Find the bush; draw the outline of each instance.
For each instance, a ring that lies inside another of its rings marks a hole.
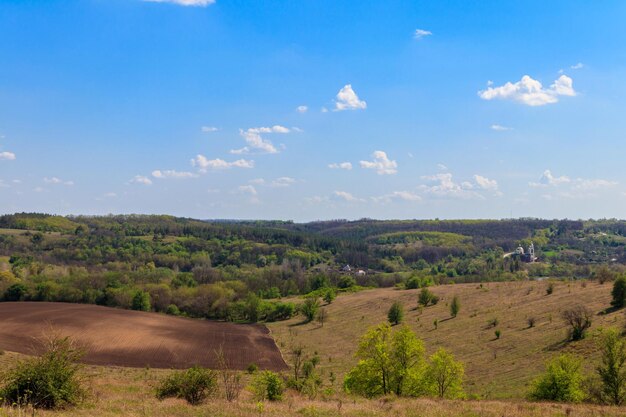
[[[20,283],[16,283],[7,288],[4,294],[5,301],[21,301],[25,299],[27,295],[28,289],[24,284]]]
[[[271,371],[264,371],[257,374],[252,383],[252,388],[256,396],[260,400],[276,401],[281,400],[284,389],[284,385],[282,379],[278,374]]]
[[[177,316],[180,315],[180,311],[178,307],[174,304],[169,304],[166,310],[166,314],[171,315]]]
[[[68,337],[62,338],[54,336],[45,342],[46,350],[40,357],[31,359],[21,362],[13,369],[4,375],[5,384],[0,390],[0,396],[6,403],[20,405],[29,405],[34,408],[59,409],[79,404],[84,399],[85,394],[79,374],[81,367],[77,362],[82,356],[82,352]]]
[[[498,329],[496,330],[495,330],[494,334],[495,332],[495,335],[496,339],[500,339],[501,335],[501,331]]]
[[[197,366],[183,371],[174,372],[163,380],[156,389],[156,395],[159,400],[170,397],[183,398],[190,404],[195,405],[199,404],[215,392],[217,388],[216,376],[213,371]]]
[[[528,317],[527,320],[528,328],[533,328],[535,326],[536,322],[536,318],[532,316],[530,317]]]
[[[546,293],[547,295],[551,295],[553,293],[554,289],[554,283],[550,282],[547,286],[546,289]]]
[[[133,310],[144,311],[151,311],[150,294],[144,291],[137,291],[132,298],[132,302],[131,307]]]
[[[621,276],[615,280],[613,285],[612,294],[612,298],[611,305],[615,308],[623,308],[626,302],[626,277]]]
[[[418,296],[418,304],[423,306],[426,307],[432,302],[433,298],[433,293],[427,288],[422,288]]]
[[[331,288],[327,288],[324,292],[323,299],[327,304],[331,304],[332,302],[336,298],[336,294],[335,290]]]
[[[606,403],[621,406],[626,400],[626,343],[621,339],[618,331],[614,329],[609,329],[604,334],[599,344],[601,351],[601,364],[597,368],[597,372],[602,382],[601,399]]]
[[[401,303],[397,301],[393,303],[388,312],[388,320],[391,324],[395,324],[395,325],[399,324],[403,321],[404,313],[403,307]]]
[[[247,367],[246,370],[249,374],[253,374],[259,370],[258,365],[254,363],[250,363]]]
[[[571,402],[575,403],[580,402],[584,399],[584,394],[582,387],[583,377],[581,371],[581,361],[578,359],[568,354],[562,354],[548,362],[545,373],[534,382],[529,395],[530,400],[541,400],[563,402]]]
[[[311,321],[315,318],[320,307],[320,303],[317,297],[310,297],[305,299],[304,303],[300,305],[300,311],[304,316],[307,322]]]
[[[452,317],[456,317],[460,310],[460,301],[458,297],[458,296],[455,295],[452,300],[451,304],[450,305],[450,312]]]

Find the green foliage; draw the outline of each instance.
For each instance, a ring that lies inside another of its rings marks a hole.
[[[452,300],[450,304],[450,313],[452,317],[456,317],[458,314],[460,310],[461,306],[460,301],[457,295],[455,295]]]
[[[626,302],[626,276],[622,275],[615,280],[613,285],[612,294],[612,298],[611,305],[615,308],[623,308]]]
[[[424,349],[423,344],[408,327],[403,326],[393,334],[388,324],[382,324],[369,330],[362,336],[355,356],[359,359],[358,364],[348,372],[344,381],[344,387],[349,392],[361,395],[369,398],[390,393],[406,396],[420,396],[426,392],[426,385],[424,375]]]
[[[388,312],[388,321],[393,324],[396,325],[400,324],[403,320],[404,316],[404,309],[401,303],[397,301],[393,303]]]
[[[23,301],[26,297],[28,292],[28,288],[22,283],[16,283],[6,288],[4,295],[4,301]]]
[[[348,275],[343,275],[338,279],[337,283],[337,287],[341,289],[346,289],[352,287],[356,285],[356,281],[355,280],[352,276]]]
[[[133,310],[144,311],[151,311],[150,294],[144,291],[137,291],[132,299],[132,303],[131,307]]]
[[[0,398],[10,405],[29,405],[35,408],[56,409],[65,408],[79,404],[85,397],[85,392],[82,381],[79,376],[81,366],[76,363],[82,356],[82,351],[74,346],[73,342],[68,338],[63,338],[54,336],[45,342],[46,351],[39,357],[20,362],[14,369],[10,370],[3,375],[3,385],[0,389]]]
[[[562,354],[547,362],[545,373],[534,381],[528,397],[533,400],[539,400],[577,403],[582,401],[585,396],[582,388],[583,378],[581,370],[581,361],[573,356],[568,354]]]
[[[441,398],[463,398],[465,395],[462,386],[464,375],[464,365],[460,361],[456,361],[453,355],[442,348],[441,348],[429,358],[429,362],[425,374],[431,394]]]
[[[494,333],[495,333],[495,335],[496,339],[500,339],[501,335],[501,330],[497,329],[496,329]]]
[[[253,374],[259,370],[258,365],[254,363],[250,363],[247,367],[246,370],[249,374]]]
[[[336,297],[336,293],[334,289],[332,288],[327,288],[324,293],[323,297],[322,297],[324,301],[328,304],[331,304],[334,300]]]
[[[302,313],[305,318],[307,322],[314,320],[320,307],[320,303],[318,297],[310,297],[306,298],[299,308],[300,313]]]
[[[178,307],[174,304],[169,304],[166,310],[166,314],[171,315],[177,316],[181,314],[181,313]]]
[[[263,371],[256,374],[252,382],[252,388],[257,399],[261,400],[278,401],[282,399],[282,395],[284,391],[284,384],[282,378],[277,373],[270,371]]]
[[[432,302],[434,295],[428,288],[422,288],[418,296],[418,304],[424,306],[422,307],[426,307]]]
[[[553,293],[554,289],[554,284],[553,282],[549,282],[546,288],[546,293],[547,295],[551,295]]]
[[[601,396],[604,402],[618,406],[624,404],[626,400],[626,343],[621,339],[618,331],[614,329],[608,329],[603,335],[600,343],[601,355],[601,363],[597,368],[597,372],[600,377],[602,384]]]
[[[201,403],[207,398],[216,392],[217,388],[217,380],[216,375],[213,371],[200,367],[196,366],[183,371],[178,371],[174,372],[162,380],[156,389],[156,395],[158,399],[173,397],[185,399],[189,404],[196,405]]]

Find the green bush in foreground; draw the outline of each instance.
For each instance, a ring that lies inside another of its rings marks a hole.
[[[277,401],[282,399],[282,395],[284,390],[284,385],[282,379],[277,373],[270,371],[264,371],[257,374],[252,383],[252,389],[258,399],[261,400]]]
[[[562,354],[548,362],[545,373],[536,380],[534,382],[529,395],[530,400],[539,400],[576,403],[580,402],[584,399],[585,395],[582,388],[583,378],[581,371],[581,361],[573,356],[568,354]]]
[[[14,369],[10,370],[3,375],[4,384],[0,389],[0,399],[9,405],[25,406],[30,404],[33,408],[56,409],[65,408],[79,404],[84,399],[85,394],[79,374],[81,367],[77,362],[82,357],[82,351],[76,347],[69,338],[54,337],[46,341],[46,351],[39,357],[20,362]]]
[[[195,366],[184,371],[179,371],[172,374],[165,378],[159,385],[156,390],[157,399],[162,399],[170,397],[182,398],[192,405],[196,405],[202,403],[206,398],[215,393],[217,386],[216,376],[213,371],[197,366]]]

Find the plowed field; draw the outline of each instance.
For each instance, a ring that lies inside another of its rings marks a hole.
[[[263,369],[282,370],[287,367],[265,325],[248,325],[173,317],[160,314],[123,310],[91,305],[37,302],[0,302],[0,349],[29,354],[38,352],[41,346],[39,341],[43,335],[52,332],[71,337],[85,349],[84,362],[90,364],[134,367],[181,368],[197,365],[216,368],[215,350],[222,348],[233,369],[245,369],[251,362]]]

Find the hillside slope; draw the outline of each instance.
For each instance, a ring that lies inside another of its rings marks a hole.
[[[405,321],[424,341],[429,354],[441,346],[453,352],[466,366],[466,391],[487,398],[523,398],[532,379],[542,372],[545,360],[563,351],[577,353],[586,358],[585,363],[589,371],[593,370],[596,351],[593,333],[603,326],[624,327],[624,315],[621,311],[597,315],[609,306],[611,285],[586,282],[554,282],[554,291],[550,296],[545,292],[549,282],[541,281],[449,285],[432,287],[431,291],[441,298],[440,302],[421,311],[416,308],[418,290],[375,289],[341,296],[330,305],[325,306],[329,317],[322,328],[318,323],[300,324],[301,318],[297,317],[285,322],[273,323],[268,326],[288,362],[290,358],[289,348],[300,343],[311,352],[320,354],[322,367],[327,375],[332,371],[341,380],[348,369],[357,362],[353,357],[359,338],[370,326],[386,321],[387,310],[395,300],[401,301],[405,308]],[[562,310],[581,302],[595,313],[588,339],[575,343],[566,342],[567,328],[561,317]],[[455,318],[450,318],[448,303],[455,294],[461,299],[461,313]],[[535,327],[529,328],[527,320],[530,316],[536,319]],[[500,323],[494,328],[487,323],[495,317]],[[496,340],[494,329],[501,329],[501,338]],[[433,321],[438,319],[438,329],[434,327]]]

